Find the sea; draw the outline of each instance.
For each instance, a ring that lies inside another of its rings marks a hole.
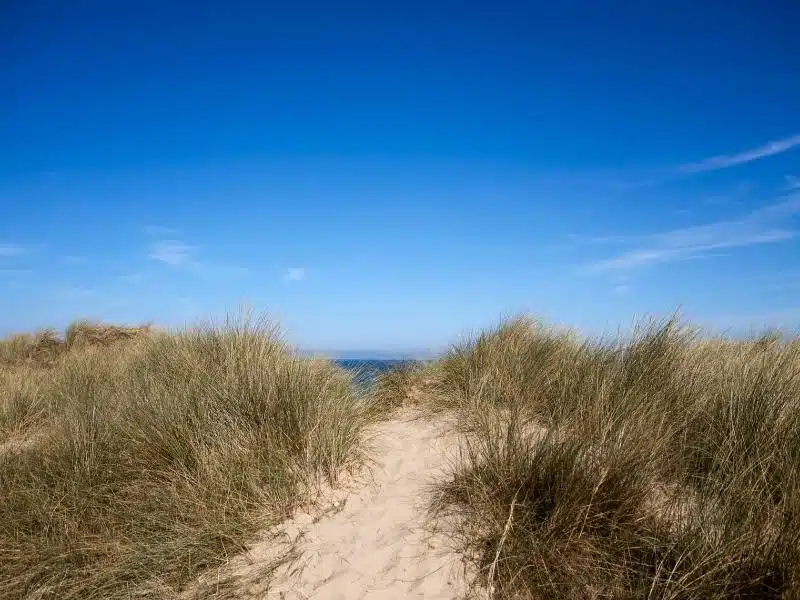
[[[337,359],[332,361],[344,368],[354,372],[356,382],[367,386],[375,382],[379,375],[392,369],[410,361],[395,359]]]

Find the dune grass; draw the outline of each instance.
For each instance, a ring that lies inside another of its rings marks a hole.
[[[16,334],[0,341],[0,368],[19,366],[34,366],[45,367],[52,366],[57,359],[70,350],[87,346],[110,346],[120,342],[129,341],[151,333],[151,325],[127,327],[84,320],[76,320],[68,326],[63,336],[59,335],[58,331],[52,328],[46,328],[33,333]]]
[[[630,337],[616,340],[590,340],[520,317],[453,347],[430,371],[437,389],[426,396],[429,409],[453,411],[467,434],[468,444],[462,461],[440,489],[434,509],[456,517],[458,542],[479,566],[480,581],[491,598],[798,598],[800,593],[800,343],[770,333],[747,341],[699,339],[698,331],[675,320],[641,325]]]
[[[333,482],[343,469],[357,466],[364,457],[360,441],[361,428],[379,416],[372,402],[357,396],[349,374],[328,362],[297,358],[280,342],[277,331],[267,323],[239,317],[219,326],[204,326],[173,333],[111,329],[79,322],[62,339],[52,332],[5,341],[0,349],[4,368],[0,369],[0,597],[69,599],[178,598],[202,572],[223,564],[269,525],[286,517],[320,478]]]
[[[422,377],[426,373],[425,364],[419,361],[403,361],[389,370],[379,374],[375,382],[372,392],[372,396],[377,405],[389,410],[403,407],[414,393],[415,388],[423,384]]]

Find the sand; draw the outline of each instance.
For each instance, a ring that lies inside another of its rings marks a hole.
[[[457,437],[441,420],[416,418],[412,411],[404,411],[395,418],[377,425],[369,432],[374,462],[368,473],[343,488],[328,492],[314,510],[299,511],[279,528],[282,536],[294,549],[295,559],[274,567],[275,538],[253,547],[246,557],[240,557],[236,584],[224,594],[226,598],[255,598],[297,600],[421,599],[452,600],[464,598],[468,591],[465,563],[453,548],[442,523],[432,523],[428,510],[432,483],[443,477],[457,449]]]
[[[371,471],[372,480],[336,500],[335,513],[311,523],[304,514],[285,525],[289,528],[296,527],[303,540],[300,545],[301,557],[294,565],[295,573],[278,573],[268,597],[295,599],[315,598],[320,600],[424,598],[450,600],[462,597],[466,592],[462,560],[450,546],[446,535],[427,519],[430,484],[444,474],[448,456],[456,445],[454,436],[445,432],[441,423],[413,418],[408,412],[400,417],[378,425],[373,441],[376,463]]]

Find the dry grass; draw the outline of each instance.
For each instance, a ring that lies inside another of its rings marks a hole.
[[[43,329],[33,334],[27,333],[14,335],[4,340],[0,340],[0,367],[33,366],[50,367],[63,355],[71,350],[87,346],[108,346],[150,334],[152,330],[150,325],[127,327],[82,320],[78,320],[68,326],[63,337],[53,328]]]
[[[647,323],[624,340],[585,340],[522,317],[454,347],[430,372],[437,375],[439,391],[429,397],[433,409],[454,411],[468,433],[469,446],[461,465],[440,491],[435,508],[458,516],[460,542],[481,568],[482,583],[490,596],[509,598],[797,598],[800,594],[800,343],[769,334],[746,341],[722,340],[699,341],[696,331],[673,319],[663,323]]]
[[[80,320],[72,323],[65,331],[64,342],[67,349],[77,348],[83,346],[109,346],[116,343],[129,341],[152,332],[151,325],[146,325],[135,327],[127,327],[100,323],[84,320]]]
[[[50,365],[65,351],[65,345],[63,340],[54,329],[44,329],[32,334],[27,333],[14,335],[4,340],[0,340],[0,366],[7,367],[22,365]]]
[[[289,353],[268,324],[238,318],[225,324],[169,333],[75,325],[58,344],[57,355],[40,361],[46,340],[60,339],[50,333],[4,343],[2,359],[14,363],[14,368],[0,370],[0,442],[7,446],[0,454],[0,598],[176,598],[202,571],[219,565],[244,548],[257,532],[287,515],[318,477],[333,481],[342,470],[357,465],[363,457],[360,442],[362,427],[379,415],[371,402],[356,395],[349,374],[325,361],[304,360]]]
[[[414,397],[415,389],[423,383],[423,376],[426,371],[423,363],[415,361],[404,361],[388,371],[381,373],[377,378],[372,395],[377,404],[389,410],[401,407],[408,403],[410,399]]]

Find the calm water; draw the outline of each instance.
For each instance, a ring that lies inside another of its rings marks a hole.
[[[357,372],[356,381],[368,385],[374,382],[381,373],[391,370],[395,366],[408,362],[403,360],[383,360],[361,359],[341,359],[332,361],[346,369]]]

